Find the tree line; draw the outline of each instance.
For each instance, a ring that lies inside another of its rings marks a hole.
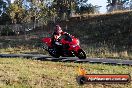
[[[0,0],[0,25],[10,24],[14,24],[27,23],[36,22],[34,23],[40,22],[44,24],[46,24],[48,20],[54,20],[52,21],[59,20],[60,20],[64,18],[66,19],[70,18],[72,13],[81,14],[87,13],[88,14],[92,13],[96,13],[97,7],[93,6],[92,4],[88,3],[88,0],[14,0],[13,4],[12,2],[11,4],[11,0]],[[108,11],[113,10],[113,7],[118,4],[118,5],[120,4],[121,5],[127,1],[129,0],[107,0],[105,1],[109,4],[106,7],[112,6],[108,9]],[[117,7],[116,9],[118,10]]]
[[[45,24],[46,24],[47,21],[51,19],[53,20],[56,19],[60,20],[61,19],[64,17],[68,19],[71,15],[73,13],[79,14],[88,13],[94,13],[95,9],[93,5],[91,4],[84,4],[89,0],[14,0],[13,4],[12,2],[11,4],[11,0],[0,0],[0,25],[11,24],[19,24],[24,23],[37,22],[39,21]]]

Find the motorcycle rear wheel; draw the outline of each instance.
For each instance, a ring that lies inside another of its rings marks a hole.
[[[78,52],[77,57],[80,59],[86,59],[86,54],[84,50],[80,49]]]
[[[54,57],[57,58],[61,57],[60,56],[57,52],[55,48],[48,48],[49,54]]]

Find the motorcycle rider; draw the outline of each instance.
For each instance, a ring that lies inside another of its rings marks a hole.
[[[66,36],[71,34],[67,33],[68,32],[63,32],[61,27],[59,26],[61,25],[56,25],[55,28],[54,32],[52,36],[52,45],[56,44],[57,45],[61,45],[59,44],[60,38],[63,34],[64,35]]]
[[[54,32],[52,36],[52,45],[56,45],[55,44],[59,45],[59,39],[61,36],[62,31],[63,32],[60,26],[58,25],[56,25],[54,31]]]
[[[63,49],[61,48],[65,49],[68,48],[69,44],[68,46],[67,44],[62,46],[62,44],[60,42],[60,37],[63,35],[65,35],[65,37],[71,34],[67,33],[68,32],[63,32],[61,27],[59,26],[61,25],[56,25],[54,31],[54,32],[52,36],[52,46],[54,46],[59,49]]]

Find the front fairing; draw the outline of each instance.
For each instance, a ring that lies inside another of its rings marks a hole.
[[[51,38],[49,37],[45,37],[47,38],[42,38],[42,42],[46,44],[47,46],[51,46]]]
[[[61,38],[61,42],[63,45],[68,44],[70,46],[68,50],[72,51],[76,51],[77,52],[80,48],[79,41],[76,37],[75,39],[73,36],[71,41],[67,41],[63,38],[62,40]]]
[[[70,45],[70,46],[69,50],[72,51],[73,51],[77,52],[80,48],[80,46],[78,45]]]

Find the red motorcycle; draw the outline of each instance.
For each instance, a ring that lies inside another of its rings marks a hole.
[[[51,44],[52,40],[51,37],[48,37],[42,38],[43,45],[46,44],[46,46],[42,47],[47,51],[48,51],[50,55],[56,58],[59,58],[60,56],[65,57],[75,57],[75,56],[79,58],[80,59],[86,59],[86,54],[84,50],[82,49],[81,48],[79,44],[79,40],[73,36],[69,35],[65,36],[62,35],[60,41],[59,40],[58,45],[54,46]]]

